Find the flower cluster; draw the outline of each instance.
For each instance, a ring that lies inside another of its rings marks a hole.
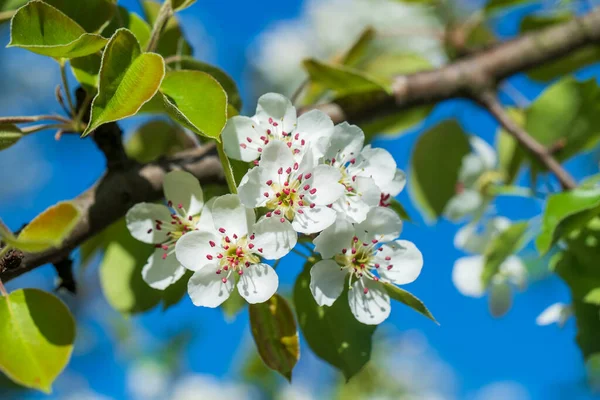
[[[356,318],[366,324],[379,324],[390,314],[390,298],[385,285],[410,283],[417,278],[423,265],[422,255],[413,243],[397,239],[403,222],[387,205],[404,187],[406,178],[388,151],[364,145],[365,135],[358,127],[345,123],[335,126],[326,114],[314,110],[297,117],[296,110],[287,98],[276,94],[266,94],[259,99],[256,115],[252,117],[236,116],[229,120],[221,136],[227,157],[253,163],[239,184],[238,193],[216,197],[204,204],[200,187],[192,175],[179,171],[165,176],[165,193],[169,207],[153,204],[137,204],[127,215],[128,226],[133,236],[142,241],[155,244],[157,249],[144,268],[144,280],[154,288],[163,289],[178,280],[187,269],[195,272],[188,282],[188,292],[195,306],[216,307],[223,303],[236,288],[248,303],[265,302],[278,290],[278,278],[274,269],[263,260],[278,260],[293,249],[302,233],[304,242],[312,240],[322,259],[311,270],[311,290],[318,304],[330,306],[342,293],[347,281],[349,306]]]

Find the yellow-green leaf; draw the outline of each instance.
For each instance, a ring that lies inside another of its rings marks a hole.
[[[299,337],[292,311],[287,301],[281,295],[276,294],[267,301],[263,303],[253,304],[249,304],[249,309],[251,329],[258,351],[262,359],[268,367],[278,372],[291,381],[292,371],[300,356]]]
[[[98,52],[106,45],[107,40],[99,35],[88,33],[78,24],[59,10],[41,1],[34,0],[18,10],[12,19],[11,28],[11,39],[8,47],[22,47],[35,53],[59,59],[65,59],[81,57]]]
[[[481,277],[484,287],[489,286],[494,276],[498,273],[503,262],[510,256],[518,251],[522,247],[525,234],[528,227],[528,222],[519,222],[512,225],[507,229],[502,232],[487,245],[485,252],[484,268]]]
[[[87,32],[94,33],[100,31],[103,26],[111,19],[115,12],[116,6],[112,1],[108,0],[42,0],[49,4],[62,12],[77,23]]]
[[[314,59],[308,59],[303,62],[304,67],[312,81],[322,85],[339,95],[364,92],[379,91],[389,92],[389,90],[385,85],[360,71],[346,66],[326,64]]]
[[[12,124],[0,124],[0,151],[8,148],[15,144],[19,140],[24,136],[20,129],[16,126]]]
[[[404,304],[411,308],[415,311],[419,313],[428,318],[434,322],[439,325],[437,321],[422,301],[409,292],[402,289],[392,284],[388,283],[384,283],[385,290],[391,298]]]
[[[60,246],[64,240],[71,232],[79,220],[81,215],[79,209],[69,202],[61,202],[47,209],[30,222],[20,233],[17,238],[4,236],[3,240],[13,247],[29,252],[41,252],[49,248]]]
[[[191,6],[192,5],[197,1],[195,0],[171,0],[173,9],[177,11],[180,11]]]
[[[164,97],[164,107],[173,119],[197,134],[218,140],[227,119],[227,94],[219,83],[209,74],[199,71],[189,71],[182,70],[168,72],[163,81],[160,90]]]
[[[165,66],[163,58],[159,55],[154,53],[142,53],[138,42],[133,33],[126,29],[119,29],[110,40],[104,52],[99,77],[99,86],[98,93],[92,103],[91,118],[88,126],[83,134],[85,136],[103,124],[119,120],[136,114],[142,106],[154,96],[158,90],[165,74]]]
[[[37,289],[21,289],[0,298],[0,370],[17,383],[29,388],[40,390],[46,393],[50,393],[52,384],[65,367],[71,356],[75,335],[75,322],[68,308],[55,296]]]

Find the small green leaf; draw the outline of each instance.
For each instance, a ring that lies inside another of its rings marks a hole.
[[[498,156],[499,167],[505,178],[505,183],[512,183],[516,177],[525,158],[525,154],[513,137],[502,128],[500,127],[497,132],[496,136],[495,145]],[[507,108],[506,111],[511,118],[522,128],[525,124],[525,114],[523,110],[512,108]]]
[[[427,219],[434,220],[442,214],[448,201],[455,195],[459,172],[464,156],[470,153],[471,149],[468,138],[456,121],[450,120],[441,123],[422,134],[415,145],[411,159],[410,177],[408,181],[411,196],[415,202],[421,209]]]
[[[586,360],[594,354],[600,353],[600,340],[597,333],[600,332],[600,308],[599,306],[586,303],[580,300],[573,300],[573,309],[577,324],[577,335],[576,340]]]
[[[191,6],[192,5],[197,1],[195,0],[171,0],[172,2],[172,6],[175,11],[180,11]]]
[[[26,387],[40,390],[46,393],[51,393],[51,385],[67,364],[71,356],[75,335],[75,322],[68,308],[57,297],[37,289],[20,289],[0,298],[0,370],[6,374],[12,380]]]
[[[388,283],[383,283],[387,293],[391,298],[404,304],[411,308],[415,311],[419,313],[428,318],[434,322],[439,325],[437,321],[422,301],[409,292],[402,289],[392,284]]]
[[[366,325],[357,321],[349,309],[347,288],[331,307],[319,307],[313,297],[309,286],[310,282],[310,264],[307,264],[304,270],[296,280],[293,297],[299,324],[307,343],[316,355],[341,371],[348,380],[358,373],[369,360],[371,355],[371,339],[376,329],[377,325]]]
[[[4,236],[3,240],[14,247],[27,252],[42,252],[52,247],[56,247],[60,246],[66,237],[71,233],[81,216],[79,209],[69,202],[61,202],[47,209],[31,221],[19,234],[17,238],[11,235],[8,237]]]
[[[156,52],[166,58],[167,57],[176,55],[180,56],[191,55],[192,51],[191,47],[185,38],[177,20],[176,17],[172,17],[168,22],[161,34],[157,45]],[[146,19],[152,27],[153,26],[159,13],[161,6],[161,4],[153,0],[141,0],[141,3]]]
[[[136,38],[131,32],[125,29],[119,29],[110,40],[105,49],[100,70],[98,93],[92,102],[90,122],[82,136],[85,136],[103,124],[119,120],[136,114],[142,106],[154,96],[158,90],[165,74],[165,66],[163,58],[159,55],[154,53],[142,53]]]
[[[98,52],[106,45],[107,40],[99,35],[88,33],[74,21],[57,9],[39,0],[33,0],[17,11],[12,20],[11,27],[11,39],[8,47],[17,47],[24,48],[35,53],[59,59],[65,59],[81,57]]]
[[[20,129],[16,126],[12,124],[0,124],[0,151],[8,148],[15,144],[24,136]]]
[[[227,94],[218,82],[209,74],[199,71],[181,71],[169,71],[163,80],[160,90],[164,97],[164,107],[173,119],[189,129],[200,135],[219,140],[220,134],[227,120]]]
[[[352,45],[342,56],[340,60],[340,63],[347,66],[353,66],[359,63],[365,54],[375,38],[376,32],[372,27],[368,27],[363,30],[356,41]]]
[[[536,247],[541,254],[545,254],[557,240],[574,229],[579,228],[590,220],[592,216],[600,213],[600,188],[592,189],[587,189],[579,188],[574,190],[549,196],[543,216],[541,232],[536,239]]]
[[[502,232],[489,243],[486,248],[485,253],[484,269],[482,275],[482,280],[484,287],[488,287],[492,279],[499,271],[501,264],[511,255],[515,253],[522,247],[523,238],[528,227],[528,222],[518,222],[513,224],[507,229]]]
[[[236,83],[229,75],[219,68],[197,60],[189,56],[182,56],[175,62],[169,65],[173,67],[176,70],[192,70],[205,72],[215,78],[227,93],[228,102],[236,109],[239,110],[242,108],[242,101]]]
[[[430,70],[434,68],[429,60],[417,54],[401,53],[385,53],[369,60],[361,69],[366,73],[382,82],[385,82],[391,89],[391,84],[398,75],[410,74],[422,71]]]
[[[87,32],[94,33],[101,30],[115,14],[116,6],[111,0],[86,0],[82,1],[66,0],[42,0],[59,10],[73,20]]]
[[[141,163],[147,163],[155,160],[164,155],[170,155],[182,150],[186,147],[186,144],[189,140],[184,131],[178,126],[163,120],[150,121],[143,125],[135,131],[125,145],[125,151],[129,157]]]
[[[78,82],[89,94],[94,95],[96,94],[98,85],[98,76],[102,60],[101,54],[92,54],[90,55],[71,59],[69,64],[72,72]]]
[[[389,207],[403,220],[407,221],[411,221],[411,219],[408,213],[404,207],[399,201],[394,198],[389,202]]]
[[[281,295],[276,294],[267,301],[263,303],[253,304],[249,304],[249,310],[251,329],[258,351],[262,359],[268,367],[278,372],[291,382],[292,371],[298,360],[300,355],[299,338],[293,313],[287,301]]]
[[[312,81],[322,85],[339,95],[376,91],[380,91],[389,93],[389,89],[383,84],[370,77],[358,70],[340,65],[326,64],[314,59],[308,59],[303,62],[304,67]]]
[[[124,7],[119,6],[116,14],[107,26],[101,32],[104,37],[112,37],[117,30],[121,28],[125,28],[132,32],[137,39],[142,49],[145,48],[149,41],[151,34],[151,28],[149,24],[137,14],[129,11]]]
[[[593,289],[589,292],[587,294],[584,298],[584,302],[591,304],[596,304],[594,305],[600,306],[600,287]]]

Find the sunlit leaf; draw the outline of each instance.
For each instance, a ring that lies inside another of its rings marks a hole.
[[[251,329],[258,351],[262,359],[268,367],[278,372],[290,381],[292,376],[292,371],[300,356],[299,338],[292,310],[286,300],[277,293],[267,301],[263,303],[253,304],[249,304],[249,310]]]
[[[15,144],[24,136],[20,129],[16,126],[11,124],[0,124],[0,151],[8,148]]]
[[[362,31],[358,38],[346,52],[342,56],[340,60],[341,64],[349,66],[353,66],[357,64],[363,57],[367,51],[368,48],[372,43],[376,35],[375,31],[372,27],[368,27]]]
[[[309,75],[311,80],[324,86],[339,95],[364,92],[377,91],[389,92],[389,90],[383,83],[379,82],[363,73],[352,68],[339,65],[327,64],[314,59],[308,59],[303,62],[304,67]]]
[[[165,74],[165,65],[162,57],[154,53],[142,53],[136,38],[131,32],[125,29],[119,29],[110,40],[104,52],[99,78],[99,90],[92,103],[90,121],[83,135],[85,136],[103,124],[125,118],[136,114],[143,105],[153,97],[158,90]]]
[[[41,1],[33,0],[23,7],[14,15],[11,25],[11,39],[8,47],[19,47],[24,48],[35,53],[59,59],[64,59],[81,57],[98,52],[106,45],[107,40],[99,35],[88,33],[74,21],[57,9]]]
[[[428,318],[437,324],[438,323],[431,313],[422,301],[409,292],[402,289],[392,284],[388,283],[383,283],[386,291],[390,297],[392,299],[402,303],[419,313]]]
[[[411,161],[410,175],[408,182],[410,193],[414,201],[429,220],[434,220],[442,214],[448,201],[455,195],[459,172],[463,157],[469,154],[471,150],[467,136],[456,121],[445,121],[425,132],[420,136],[413,150]]]
[[[20,289],[0,298],[0,370],[6,374],[12,380],[24,386],[50,393],[52,384],[65,367],[71,356],[75,335],[75,322],[68,308],[57,297],[37,289]]]
[[[516,177],[525,158],[525,154],[514,138],[501,127],[497,130],[495,145],[498,156],[499,167],[505,178],[505,183],[512,183]],[[507,108],[506,111],[511,118],[519,125],[523,127],[525,124],[525,113],[523,110],[512,108]]]
[[[181,71],[169,71],[163,80],[160,90],[164,97],[164,102],[166,110],[173,119],[197,134],[211,138],[218,139],[227,119],[227,95],[217,80],[210,75],[200,71]]]
[[[484,287],[488,287],[492,279],[499,271],[502,263],[510,256],[520,250],[523,244],[523,239],[528,226],[528,222],[518,222],[513,224],[507,229],[502,232],[487,245],[484,256],[485,256],[484,267],[482,274],[482,279]]]
[[[126,152],[129,157],[141,163],[147,163],[155,160],[162,156],[173,154],[184,149],[189,139],[187,137],[184,131],[178,126],[163,120],[150,121],[143,125],[135,131],[125,145]]]

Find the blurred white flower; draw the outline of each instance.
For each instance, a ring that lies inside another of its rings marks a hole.
[[[246,400],[255,399],[256,397],[252,389],[246,385],[220,381],[212,376],[206,375],[196,374],[194,375],[189,375],[179,379],[175,384],[172,394],[168,399],[171,400]]]
[[[508,382],[495,382],[485,386],[478,391],[473,398],[475,400],[529,400],[530,396],[526,388],[519,383],[507,381]]]
[[[536,324],[542,326],[556,324],[560,327],[563,327],[566,322],[571,316],[573,312],[570,305],[562,303],[554,303],[545,309],[536,319]]]
[[[129,369],[127,373],[127,389],[133,399],[140,400],[157,400],[164,399],[168,386],[168,372],[161,364],[146,359],[145,361],[135,362]]]

